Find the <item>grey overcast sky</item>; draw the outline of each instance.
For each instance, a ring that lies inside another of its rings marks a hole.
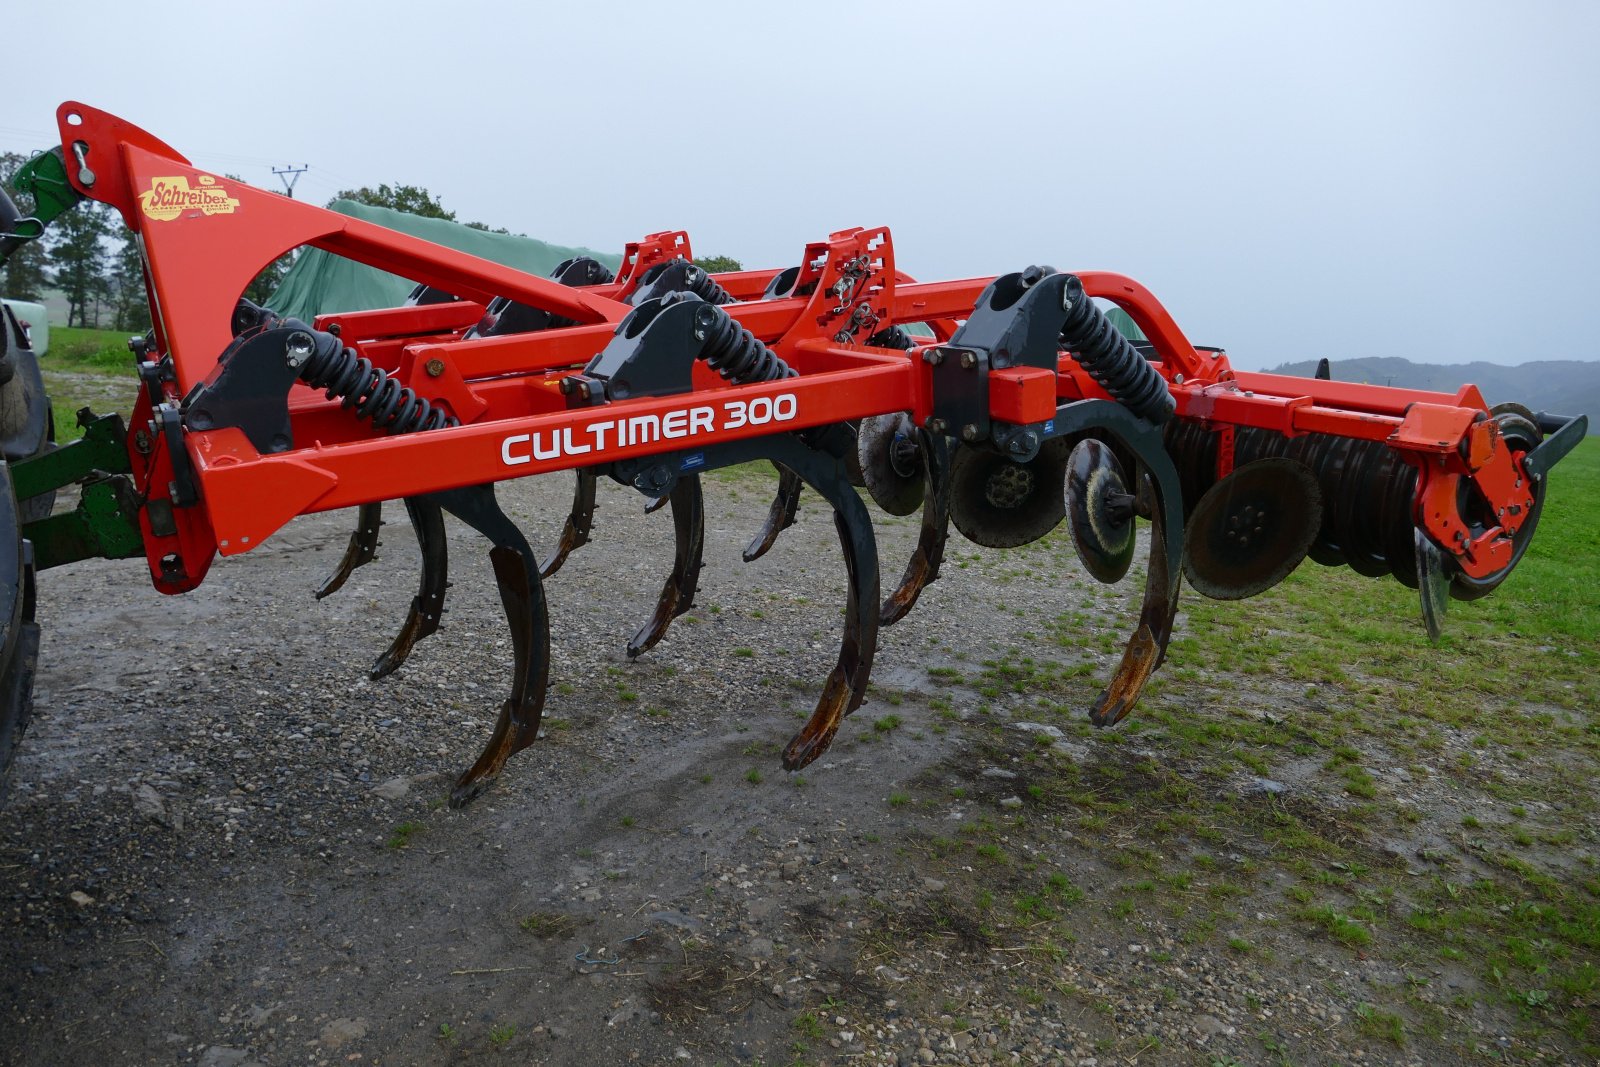
[[[807,242],[849,225],[890,225],[901,267],[924,279],[998,273],[1035,263],[1126,272],[1153,288],[1195,342],[1222,345],[1246,369],[1319,356],[1402,356],[1426,362],[1600,357],[1600,3],[1543,3],[872,3],[743,4],[402,2],[136,3],[15,4],[7,26],[0,148],[28,151],[51,142],[56,104],[74,98],[143,125],[203,166],[276,188],[269,165],[310,163],[297,195],[322,202],[339,188],[388,181],[425,185],[463,218],[610,252],[652,230],[686,228],[698,253],[734,255],[750,267],[790,265]]]

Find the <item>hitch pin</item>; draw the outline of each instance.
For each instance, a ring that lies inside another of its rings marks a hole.
[[[78,179],[81,184],[87,187],[92,187],[97,179],[95,173],[87,164],[86,159],[88,152],[88,145],[82,141],[74,141],[72,147],[73,153],[79,165]]]

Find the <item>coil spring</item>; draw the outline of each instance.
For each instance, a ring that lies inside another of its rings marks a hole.
[[[289,340],[290,347],[298,347],[298,337],[305,336],[313,350],[299,370],[299,379],[314,388],[324,389],[327,399],[341,398],[343,407],[352,409],[359,418],[370,420],[376,429],[391,435],[437,429],[459,425],[459,420],[439,409],[352,349],[343,346],[333,334],[320,331],[311,331],[303,335],[292,335]]]
[[[1158,424],[1168,421],[1175,409],[1175,403],[1164,379],[1138,352],[1084,293],[1081,281],[1074,276],[1067,281],[1064,297],[1071,305],[1061,331],[1061,340],[1077,362],[1114,398],[1141,417]]]
[[[1318,563],[1329,566],[1346,565],[1368,577],[1391,576],[1411,587],[1417,584],[1413,508],[1418,473],[1382,442],[1307,433],[1291,438],[1274,431],[1241,426],[1234,433],[1234,460],[1236,467],[1261,458],[1284,457],[1303,463],[1318,480],[1323,500],[1323,523],[1309,554]],[[1175,419],[1166,428],[1166,444],[1178,470],[1186,514],[1216,480],[1218,434],[1191,420]]]
[[[580,286],[605,284],[614,280],[614,273],[590,256],[577,256],[563,261],[551,272],[550,277],[562,284],[575,287]]]
[[[870,346],[906,351],[914,347],[915,341],[901,326],[890,326],[870,336],[865,343]]]
[[[649,299],[661,297],[671,292],[691,292],[709,304],[722,305],[734,303],[734,298],[704,270],[680,257],[670,261],[653,266],[645,272],[632,302],[638,305]]]
[[[606,284],[614,280],[614,274],[602,264],[588,256],[578,256],[563,261],[551,272],[550,277],[561,284],[571,287]],[[568,328],[579,324],[577,320],[549,312],[546,329]]]
[[[706,303],[696,314],[696,327],[707,334],[699,357],[725,379],[738,385],[781,380],[798,376],[796,372],[775,353],[719,307]]]

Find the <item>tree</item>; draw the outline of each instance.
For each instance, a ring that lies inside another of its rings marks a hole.
[[[332,207],[334,200],[347,199],[374,206],[385,207],[425,217],[456,221],[455,213],[444,208],[441,202],[425,189],[410,185],[391,186],[385,183],[374,188],[365,186],[358,189],[339,191],[326,205]]]
[[[106,271],[108,256],[106,241],[112,234],[108,208],[103,204],[85,200],[52,223],[49,260],[53,268],[51,280],[67,299],[69,307],[67,325],[89,326],[89,305],[107,293]]]
[[[17,249],[4,267],[0,269],[0,293],[12,299],[31,301],[41,301],[48,284],[45,249],[41,241],[32,241]],[[35,207],[32,197],[17,191],[10,184],[10,179],[27,159],[17,152],[0,153],[0,179],[4,180],[6,190],[24,217],[32,215]]]
[[[743,270],[741,262],[733,258],[725,256],[696,257],[693,261],[694,264],[709,273],[720,273],[735,272]]]
[[[143,265],[137,242],[131,230],[121,234],[121,242],[112,259],[109,286],[114,321],[113,328],[131,333],[142,333],[149,329],[150,324],[144,279]]]

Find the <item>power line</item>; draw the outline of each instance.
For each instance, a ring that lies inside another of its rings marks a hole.
[[[294,199],[294,189],[300,175],[310,169],[308,164],[296,168],[291,166],[279,167],[271,167],[272,173],[280,178],[284,183],[287,197]]]

